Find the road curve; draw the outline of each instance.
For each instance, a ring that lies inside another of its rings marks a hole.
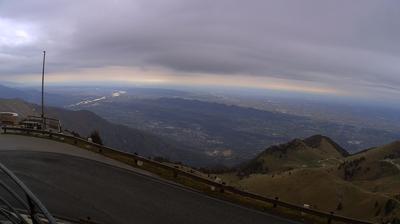
[[[101,223],[119,224],[126,223],[189,223],[198,224],[227,223],[238,224],[247,223],[290,224],[294,222],[276,217],[212,198],[176,185],[118,166],[109,162],[101,161],[101,158],[91,159],[86,152],[82,155],[67,150],[72,146],[52,141],[51,147],[45,150],[42,149],[49,147],[48,140],[34,139],[29,137],[0,135],[0,161],[15,173],[33,191],[52,213],[68,217],[83,218],[89,217]],[[43,144],[41,150],[34,149],[41,146],[40,141]],[[49,149],[56,147],[53,151]],[[80,149],[75,149],[78,153]],[[0,178],[4,179],[4,174]]]

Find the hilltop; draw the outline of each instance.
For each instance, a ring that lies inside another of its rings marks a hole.
[[[318,135],[303,139],[295,139],[287,143],[270,147],[248,162],[238,166],[234,172],[230,171],[219,176],[226,182],[241,189],[271,197],[278,197],[282,200],[291,202],[300,205],[307,204],[318,209],[346,216],[374,221],[389,220],[400,219],[400,141],[396,141],[389,144],[373,148],[351,155],[328,137]]]
[[[320,135],[315,135],[305,139],[295,139],[287,143],[269,147],[253,159],[243,164],[238,168],[241,175],[248,175],[254,173],[272,173],[292,170],[297,168],[318,167],[323,167],[334,164],[340,163],[345,157],[349,156],[349,153],[332,140],[330,138]]]

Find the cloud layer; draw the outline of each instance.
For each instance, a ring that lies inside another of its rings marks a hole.
[[[396,1],[341,0],[337,1],[294,1],[278,0],[274,1],[256,0],[249,1],[231,0],[183,0],[155,1],[143,0],[127,1],[117,0],[55,1],[51,0],[23,1],[0,0],[0,77],[18,76],[40,72],[41,49],[47,49],[49,56],[49,73],[78,72],[83,69],[97,69],[117,66],[135,69],[156,69],[188,77],[204,74],[247,77],[269,77],[292,81],[311,82],[333,88],[365,93],[369,92],[398,95],[400,90],[400,3]]]

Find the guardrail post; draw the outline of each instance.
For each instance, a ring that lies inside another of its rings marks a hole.
[[[28,197],[30,196],[27,196],[28,206],[29,204],[30,215],[32,222],[32,223],[36,224],[37,222],[35,218],[35,215],[34,206],[30,198]]]
[[[279,201],[279,197],[275,197],[275,201],[273,205],[274,208],[278,207],[277,206],[277,202]]]
[[[5,127],[3,129],[5,135],[6,133],[7,128]]]
[[[332,218],[334,213],[332,212],[330,212],[330,216],[328,218],[328,222],[326,223],[331,224],[332,222]]]
[[[34,205],[29,196],[27,195],[26,195],[29,207],[30,216],[33,224],[37,224],[37,221],[35,217],[35,210]]]

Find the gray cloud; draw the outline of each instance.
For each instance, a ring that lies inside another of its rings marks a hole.
[[[26,28],[33,39],[27,44],[10,44],[0,38],[0,75],[36,73],[40,67],[40,51],[45,48],[49,53],[49,70],[56,72],[91,67],[121,66],[162,67],[187,75],[194,75],[198,73],[237,74],[257,76],[270,76],[292,80],[304,80],[318,82],[336,87],[399,90],[400,78],[400,3],[396,1],[318,1],[254,0],[250,1],[228,0],[188,0],[150,1],[146,0],[126,1],[91,0],[81,1],[22,1],[0,0],[0,25],[6,21],[12,26]]]

